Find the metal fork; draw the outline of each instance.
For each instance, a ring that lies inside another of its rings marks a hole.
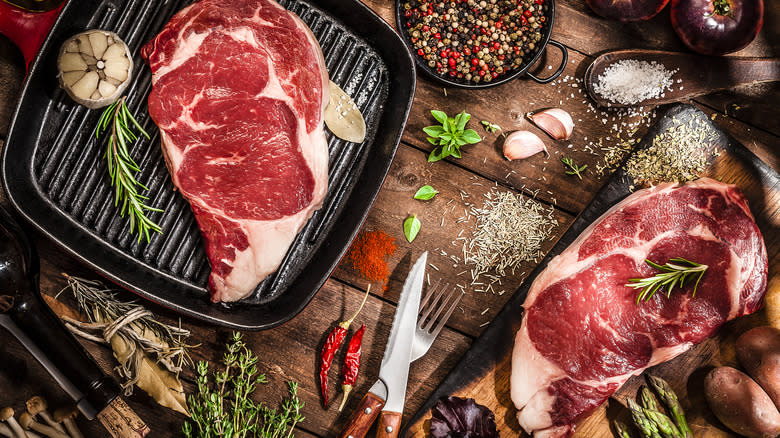
[[[458,291],[456,287],[448,290],[450,285],[447,283],[440,287],[442,282],[440,278],[433,286],[428,289],[421,301],[419,314],[412,349],[411,361],[414,361],[425,355],[455,309],[460,300],[465,293]]]

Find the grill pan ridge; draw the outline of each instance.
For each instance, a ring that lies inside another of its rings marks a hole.
[[[323,204],[297,236],[278,270],[258,286],[251,296],[236,304],[209,304],[205,288],[210,270],[197,224],[187,202],[175,190],[162,157],[159,132],[147,112],[146,100],[151,88],[151,71],[139,56],[140,47],[155,36],[172,15],[191,1],[155,1],[69,0],[28,74],[3,153],[3,185],[14,207],[44,233],[111,280],[171,309],[217,324],[247,330],[271,328],[299,313],[328,277],[363,222],[387,174],[409,112],[415,84],[413,61],[403,42],[387,24],[357,0],[280,0],[281,5],[297,14],[309,26],[320,43],[331,79],[352,96],[367,121],[367,137],[361,145],[340,140],[326,130],[329,150],[328,188]],[[56,55],[63,40],[89,27],[115,31],[130,47],[134,60],[134,75],[126,92],[128,107],[152,139],[140,138],[129,151],[142,170],[137,179],[148,187],[149,204],[165,212],[149,214],[163,229],[163,234],[152,233],[149,242],[130,233],[128,217],[119,217],[103,156],[108,136],[95,139],[94,130],[102,110],[89,110],[73,102],[56,84]],[[84,10],[93,12],[91,16],[83,17]]]

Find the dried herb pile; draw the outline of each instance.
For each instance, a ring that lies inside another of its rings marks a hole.
[[[522,195],[506,191],[500,191],[495,188],[485,195],[486,199],[482,207],[471,206],[471,213],[476,219],[475,231],[470,239],[465,239],[463,250],[465,263],[475,265],[471,270],[472,280],[476,283],[481,275],[493,270],[501,276],[505,276],[508,270],[514,273],[515,268],[524,261],[535,261],[542,256],[542,243],[550,236],[557,222],[553,217],[554,208]]]

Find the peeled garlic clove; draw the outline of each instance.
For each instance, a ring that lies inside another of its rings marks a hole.
[[[572,133],[574,125],[572,118],[569,113],[564,110],[557,108],[550,108],[534,114],[529,113],[528,118],[541,129],[547,133],[551,137],[556,140],[564,140],[569,139]]]
[[[529,131],[515,131],[507,136],[504,142],[503,149],[504,156],[509,160],[525,159],[540,152],[548,153],[545,145],[538,136]]]
[[[74,101],[91,109],[101,108],[109,105],[119,99],[130,82],[133,65],[131,53],[128,47],[115,33],[101,30],[89,30],[69,38],[61,47],[58,59],[59,79],[60,85]]]

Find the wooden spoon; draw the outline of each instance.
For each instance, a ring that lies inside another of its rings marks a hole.
[[[587,69],[584,79],[585,87],[591,97],[600,106],[620,107],[661,104],[679,101],[725,89],[747,84],[776,81],[780,80],[780,58],[714,57],[672,52],[645,50],[620,50],[606,53],[597,57]],[[672,77],[673,83],[670,90],[666,89],[663,96],[646,100],[630,105],[613,102],[596,93],[593,89],[599,78],[609,66],[616,62],[629,59],[650,62],[655,61],[671,71],[678,70]],[[679,78],[682,83],[676,83]]]

